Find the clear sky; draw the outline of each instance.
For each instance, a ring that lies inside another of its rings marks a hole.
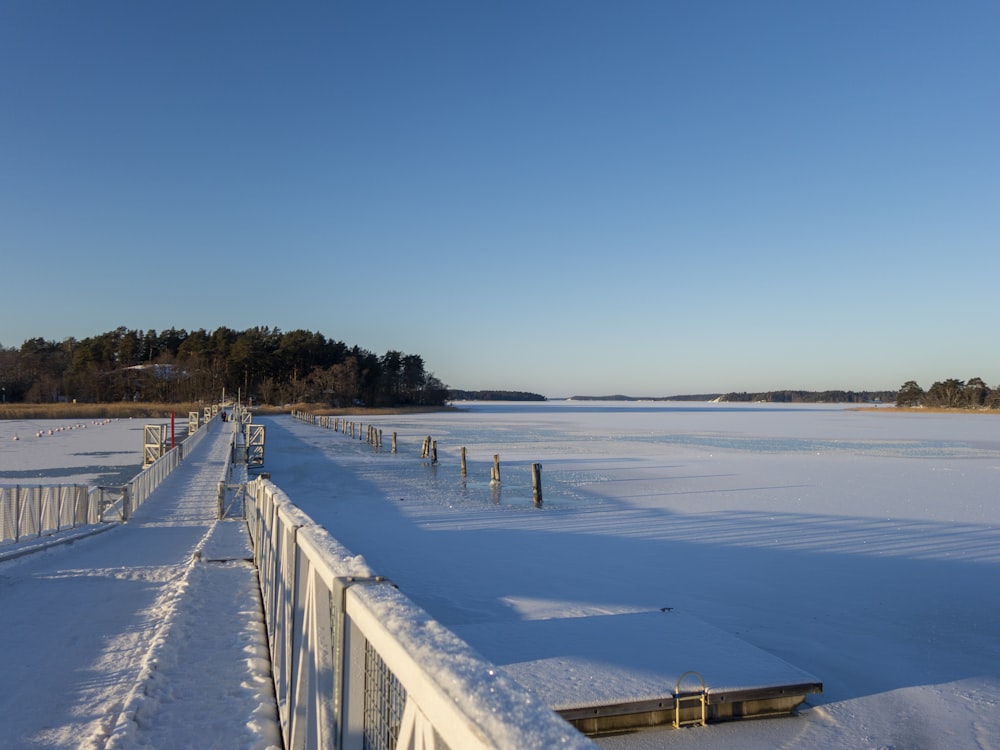
[[[392,349],[422,355],[428,369],[452,387],[522,389],[553,396],[622,393],[638,396],[790,388],[883,389],[956,377],[1000,385],[1000,349],[996,344],[1000,255],[1000,3],[990,0],[935,2],[912,0],[618,2],[585,0],[264,3],[7,0],[0,10],[0,345],[18,347],[27,338],[81,338],[116,329],[299,327],[379,353]]]

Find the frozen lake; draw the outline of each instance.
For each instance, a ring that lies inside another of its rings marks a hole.
[[[0,420],[0,484],[64,484],[119,485],[128,481],[141,471],[143,455],[143,425],[164,422],[160,420],[109,419],[76,421],[72,420],[38,419],[34,420]]]
[[[472,645],[487,653],[492,643],[475,643],[474,633],[549,618],[604,617],[613,638],[615,617],[668,607],[684,612],[817,676],[825,686],[796,717],[679,731],[661,730],[599,740],[606,748],[979,748],[1000,746],[1000,415],[862,412],[828,406],[552,402],[535,404],[463,404],[458,412],[370,418],[383,432],[383,449],[288,417],[258,418],[268,428],[264,470],[297,504],[444,624],[468,633]],[[47,425],[0,422],[0,484],[36,481],[103,481],[114,472],[133,474],[141,459],[141,423],[125,421],[35,437]],[[532,508],[529,468],[542,463],[544,507]],[[438,443],[438,465],[420,459],[420,442],[429,435]],[[492,455],[500,454],[502,485],[489,485]],[[469,475],[459,475],[459,454],[467,447]],[[399,452],[390,453],[391,432],[398,432]]]
[[[610,747],[708,747],[722,742],[745,747],[980,747],[1000,745],[1000,519],[996,488],[1000,477],[1000,417],[994,415],[897,413],[814,406],[552,402],[537,404],[466,404],[460,412],[371,418],[383,431],[383,449],[289,418],[268,419],[267,471],[298,505],[445,624],[473,632],[480,623],[623,614],[671,607],[691,614],[821,678],[825,688],[797,718],[600,740]],[[544,508],[532,508],[529,466],[543,463]],[[438,441],[439,465],[419,459],[420,443],[427,435]],[[488,476],[493,454],[500,454],[502,486],[491,489]],[[467,447],[470,474],[463,482],[459,470],[459,450]],[[398,432],[399,454],[389,453],[391,431]]]

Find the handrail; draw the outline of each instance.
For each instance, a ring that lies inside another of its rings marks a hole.
[[[331,750],[391,750],[414,747],[466,750],[552,748],[580,749],[597,747],[526,690],[439,623],[385,579],[375,575],[363,559],[351,553],[297,507],[273,482],[259,477],[248,484],[248,525],[260,579],[280,719],[286,748],[327,748]]]

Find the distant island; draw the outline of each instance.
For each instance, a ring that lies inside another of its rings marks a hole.
[[[507,390],[471,390],[449,389],[447,399],[451,401],[547,401],[546,397],[536,393]]]
[[[667,396],[663,397],[634,397],[621,395],[588,396],[584,395],[572,396],[571,401],[710,401],[724,403],[810,403],[887,404],[902,408],[1000,410],[1000,388],[991,388],[978,376],[965,381],[953,378],[935,382],[926,391],[914,381],[907,381],[897,390],[829,390],[819,391],[797,390],[776,390],[761,392],[738,392]]]
[[[825,391],[778,390],[763,392],[738,392],[679,395],[659,397],[634,397],[622,395],[598,396],[574,396],[569,400],[582,401],[691,401],[791,403],[890,403],[895,401],[897,391]]]
[[[538,393],[508,390],[470,390],[448,389],[448,400],[477,401],[541,401],[556,400],[589,401],[654,402],[736,402],[797,403],[891,403],[896,401],[897,391],[822,391],[782,390],[763,392],[741,392],[692,394],[665,396],[630,396],[621,394],[607,395],[575,395],[567,398],[550,399]]]

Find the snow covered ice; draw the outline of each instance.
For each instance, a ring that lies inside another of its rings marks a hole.
[[[268,428],[264,468],[295,503],[443,624],[463,633],[474,648],[488,654],[492,643],[475,641],[476,632],[547,618],[590,617],[614,618],[671,606],[820,678],[825,686],[795,717],[599,738],[605,748],[1000,748],[1000,517],[996,489],[1000,475],[1000,417],[994,415],[907,413],[804,406],[552,402],[541,404],[466,404],[457,412],[401,416],[355,417],[385,430],[384,449],[288,417],[258,418]],[[80,746],[68,737],[100,737],[105,714],[123,707],[138,673],[129,664],[138,644],[103,640],[108,632],[150,633],[152,613],[168,613],[180,633],[199,629],[196,590],[204,569],[175,556],[120,572],[136,551],[122,528],[73,545],[0,565],[0,637],[17,648],[6,650],[2,738],[33,736],[10,747]],[[184,746],[189,741],[172,703],[194,662],[211,658],[162,633],[157,672],[143,701],[131,700],[139,718],[120,741],[135,746]],[[222,739],[232,728],[202,728],[201,747],[253,746],[273,732],[260,684],[258,613],[243,613],[236,653],[219,646],[210,667],[228,659],[251,666],[250,702],[215,707],[238,725],[262,727],[234,745]],[[190,554],[209,529],[163,492],[144,506],[148,521]],[[0,480],[39,468],[20,457],[35,444],[38,426],[18,427],[18,442],[0,422]],[[544,506],[532,508],[529,467],[535,461],[543,464]],[[104,451],[102,431],[87,429],[84,442],[63,449],[74,454]],[[420,443],[428,435],[438,441],[439,464],[419,459]],[[101,662],[81,663],[85,642],[100,644]],[[502,483],[491,487],[488,468],[499,453]],[[130,589],[131,611],[112,596],[118,585]],[[459,475],[459,450],[468,449],[469,475]],[[66,609],[56,609],[45,589],[57,587]],[[399,453],[388,450],[392,431],[398,431]],[[77,684],[65,680],[72,674],[90,676]]]
[[[550,618],[610,615],[643,612],[669,607],[690,614],[822,679],[825,688],[796,717],[599,739],[604,747],[741,747],[974,748],[1000,746],[1000,516],[995,489],[1000,473],[1000,419],[996,415],[893,413],[824,406],[684,405],[554,402],[542,404],[464,404],[462,412],[369,418],[386,433],[398,431],[399,454],[288,418],[268,420],[267,469],[295,502],[444,624],[468,635],[471,645],[489,654],[491,643],[474,641],[477,625]],[[529,466],[543,463],[544,508],[532,508]],[[420,442],[428,435],[438,441],[439,465],[419,460]],[[491,489],[488,470],[494,453],[500,453],[502,484]],[[461,446],[467,446],[470,474],[462,481],[458,461]]]

